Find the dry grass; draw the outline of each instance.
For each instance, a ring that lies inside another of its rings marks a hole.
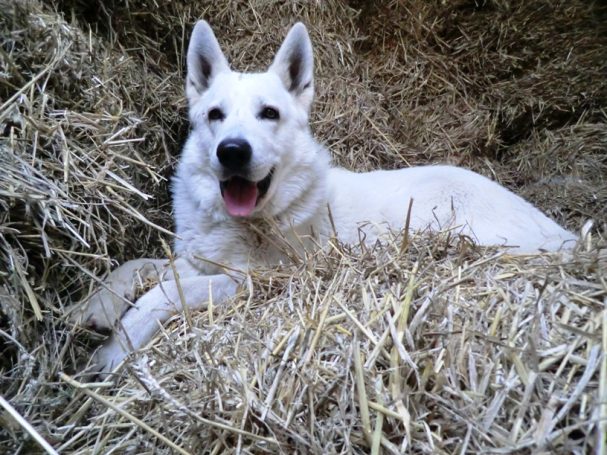
[[[437,1],[215,2],[67,1],[0,0],[0,395],[0,452],[38,453],[44,440],[60,453],[220,453],[224,452],[379,453],[585,453],[606,450],[607,384],[606,340],[607,266],[604,236],[607,219],[607,10],[593,2]],[[187,128],[182,91],[184,46],[195,18],[208,18],[236,69],[257,71],[267,64],[291,23],[302,19],[310,28],[317,59],[317,103],[312,117],[315,134],[330,147],[338,163],[360,169],[446,161],[470,167],[513,188],[574,230],[593,217],[596,233],[572,256],[508,257],[444,234],[389,238],[372,248],[332,245],[279,270],[255,271],[247,287],[231,305],[194,315],[192,326],[178,317],[109,384],[90,383],[77,372],[92,343],[64,320],[65,309],[83,298],[110,267],[131,257],[163,255],[159,237],[171,238],[154,226],[170,229],[167,181]]]
[[[402,251],[400,237],[372,249],[348,248],[335,243],[328,253],[317,253],[292,268],[252,275],[251,286],[230,306],[216,307],[214,313],[197,314],[191,327],[181,318],[175,318],[144,352],[138,353],[117,381],[118,388],[97,388],[97,384],[76,387],[83,389],[64,409],[64,417],[78,415],[86,394],[94,404],[86,413],[90,419],[65,430],[73,438],[58,447],[66,451],[101,444],[102,452],[114,448],[129,452],[171,452],[152,432],[157,431],[188,453],[214,452],[365,453],[374,446],[388,453],[500,453],[534,449],[586,453],[597,445],[593,433],[599,418],[599,372],[602,360],[603,310],[607,289],[599,277],[607,272],[607,259],[598,260],[596,250],[578,253],[575,259],[563,262],[558,256],[518,258],[472,249],[466,242],[437,236],[412,238],[410,250]],[[140,418],[152,431],[132,422]],[[110,402],[121,411],[107,409]]]

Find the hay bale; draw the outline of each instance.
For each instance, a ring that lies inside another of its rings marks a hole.
[[[0,5],[0,169],[0,394],[60,453],[107,452],[233,451],[367,452],[371,449],[436,453],[539,451],[586,453],[603,441],[607,378],[599,374],[607,266],[601,252],[607,219],[606,151],[607,41],[605,8],[586,2],[457,1],[453,2],[268,2],[149,2],[140,0],[101,2],[19,0]],[[330,147],[337,163],[359,169],[448,161],[470,167],[514,188],[574,230],[589,218],[596,219],[597,238],[564,263],[558,256],[504,258],[444,236],[414,236],[405,252],[398,236],[368,250],[335,245],[280,270],[255,271],[249,289],[227,306],[196,315],[191,328],[177,317],[119,378],[117,387],[82,386],[77,366],[90,352],[89,342],[65,322],[64,309],[83,298],[113,264],[135,257],[163,255],[158,237],[171,238],[154,226],[170,228],[167,181],[187,128],[183,95],[183,55],[192,24],[198,16],[208,18],[233,65],[242,71],[263,69],[294,20],[306,21],[315,44],[318,94],[312,121],[316,136]],[[8,412],[0,415],[0,451],[38,451],[38,446]]]
[[[172,155],[177,150],[174,122],[182,123],[177,106],[183,105],[180,83],[167,81],[166,76],[135,60],[120,49],[69,23],[51,9],[37,2],[24,0],[2,4],[0,8],[0,36],[2,40],[0,91],[0,170],[0,318],[2,342],[0,352],[0,389],[26,416],[34,412],[30,422],[40,428],[53,421],[58,390],[48,382],[55,382],[57,372],[74,364],[73,329],[64,325],[65,309],[85,296],[110,267],[130,257],[156,253],[160,231],[151,227],[156,221],[167,226],[168,197],[164,196]],[[14,452],[15,442],[2,437],[9,446],[0,450]]]
[[[409,251],[402,251],[400,236],[372,249],[350,248],[336,243],[330,251],[305,258],[297,265],[279,272],[262,271],[252,276],[252,286],[229,306],[216,307],[214,313],[197,313],[191,326],[178,316],[148,348],[137,354],[119,380],[119,389],[86,390],[98,405],[89,414],[90,426],[62,448],[87,447],[102,439],[100,450],[170,453],[165,444],[132,420],[139,419],[189,453],[242,451],[246,452],[363,453],[376,446],[386,453],[489,453],[539,451],[586,453],[597,443],[593,435],[598,412],[602,314],[607,289],[593,284],[607,271],[607,261],[594,251],[577,255],[575,260],[563,264],[558,256],[515,258],[473,249],[446,236],[414,237]],[[64,416],[73,415],[82,404],[82,396],[68,404]],[[109,410],[105,401],[121,407],[128,415]]]

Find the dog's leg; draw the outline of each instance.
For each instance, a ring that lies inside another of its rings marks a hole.
[[[130,351],[138,349],[145,345],[159,329],[159,324],[163,323],[173,315],[183,310],[177,282],[181,287],[185,301],[189,309],[195,310],[206,308],[209,298],[209,291],[211,290],[214,304],[219,304],[235,294],[238,284],[236,280],[226,275],[214,275],[210,276],[197,276],[181,279],[177,281],[168,281],[161,283],[143,295],[129,311],[124,316],[115,332],[108,340],[96,353],[93,360],[95,367],[103,376],[111,372],[126,356]]]
[[[103,283],[83,304],[78,304],[78,308],[73,312],[71,318],[73,322],[99,332],[109,332],[115,324],[122,316],[135,296],[138,287],[148,281],[161,281],[167,270],[168,260],[164,259],[138,259],[127,262],[111,272],[107,279]]]

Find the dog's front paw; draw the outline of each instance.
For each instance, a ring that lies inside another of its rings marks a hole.
[[[92,371],[98,374],[99,378],[104,380],[119,366],[128,355],[130,351],[126,349],[123,344],[114,333],[95,353],[91,362]]]
[[[129,302],[133,301],[137,293],[146,287],[150,282],[154,284],[161,280],[166,270],[167,261],[162,259],[137,259],[125,263],[112,272],[99,289],[82,304],[78,304],[78,308],[73,313],[71,319],[74,323],[102,333],[108,333],[113,329],[129,307]]]

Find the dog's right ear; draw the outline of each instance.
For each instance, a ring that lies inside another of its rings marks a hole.
[[[218,74],[225,71],[230,71],[229,65],[209,24],[205,20],[201,20],[196,23],[190,39],[187,55],[187,66],[186,95],[190,104],[193,105],[210,85],[213,78]]]

